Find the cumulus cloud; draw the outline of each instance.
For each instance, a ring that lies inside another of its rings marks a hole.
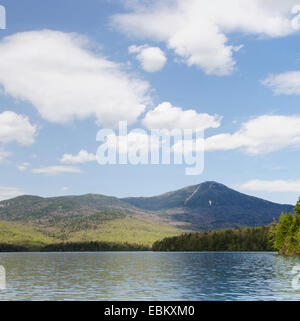
[[[286,147],[300,147],[300,116],[264,115],[253,119],[243,124],[239,130],[233,134],[226,133],[208,137],[205,141],[205,151],[243,149],[246,153],[255,155],[256,154],[264,154],[279,150]]]
[[[115,149],[117,153],[122,154],[130,153],[133,154],[143,153],[158,152],[163,148],[165,152],[181,154],[186,154],[190,153],[194,151],[199,151],[203,152],[204,150],[203,146],[204,146],[203,138],[199,138],[196,144],[192,142],[188,138],[182,139],[182,131],[176,132],[164,132],[166,131],[158,132],[154,132],[153,135],[149,135],[147,132],[140,130],[135,130],[137,131],[132,131],[125,136],[118,136],[111,134],[107,136],[104,143],[106,147],[113,150]]]
[[[20,115],[15,113],[11,111],[5,111],[0,114],[0,162],[6,159],[11,153],[4,149],[4,145],[13,142],[17,142],[18,144],[27,146],[33,144],[34,140],[37,130],[36,126],[31,124],[27,116]]]
[[[79,34],[47,30],[18,33],[4,38],[0,42],[0,82],[6,93],[16,98],[32,103],[39,112],[41,116],[51,122],[64,123],[76,118],[81,119],[94,116],[100,125],[113,126],[120,120],[126,120],[132,124],[144,110],[150,99],[147,93],[149,88],[148,83],[125,73],[119,64],[115,63],[98,53],[93,53],[90,49],[92,45],[89,40]]]
[[[159,149],[161,145],[160,141],[152,140],[149,134],[142,130],[134,130],[125,135],[121,135],[119,136],[114,134],[110,134],[105,137],[104,143],[106,147],[112,149],[116,149],[116,152],[120,154],[133,153],[139,151],[145,153],[147,153],[153,150]]]
[[[230,44],[228,37],[231,33],[238,32],[254,35],[260,37],[282,37],[296,32],[299,28],[299,0],[246,0],[242,1],[230,0],[214,0],[206,1],[192,0],[142,1],[123,1],[131,12],[123,14],[117,14],[112,17],[112,24],[121,31],[140,38],[146,38],[156,41],[165,43],[168,48],[173,50],[188,66],[195,65],[202,69],[206,74],[223,75],[228,75],[234,70],[235,64],[233,54],[242,47]]]
[[[13,198],[24,194],[21,190],[15,187],[1,186],[0,187],[0,201]]]
[[[204,113],[198,113],[194,110],[184,110],[179,107],[172,106],[172,104],[168,102],[163,102],[154,109],[147,112],[142,122],[145,127],[149,129],[167,129],[171,130],[175,128],[180,129],[197,129],[201,130],[209,128],[216,128],[220,126],[221,117],[214,115],[214,116]]]
[[[153,135],[149,135],[145,130],[137,130],[129,132],[127,135],[121,136],[123,135],[117,136],[113,134],[107,135],[105,141],[106,146],[112,148],[116,146],[117,152],[121,154],[130,153],[134,153],[138,151],[145,153],[159,150],[163,144],[165,149],[168,144],[169,146],[170,152],[178,153],[182,153],[182,148],[184,145],[184,152],[190,152],[190,149],[195,146],[190,144],[187,138],[184,139],[184,142],[180,140],[183,134],[182,130],[186,130],[201,131],[208,128],[216,128],[220,126],[221,121],[221,117],[217,115],[211,115],[204,113],[198,113],[194,110],[183,110],[182,108],[174,106],[168,102],[163,102],[153,109],[148,111],[142,120],[142,124],[149,130],[154,130]],[[195,145],[203,149],[203,139]]]
[[[32,125],[27,117],[22,115],[17,114],[11,111],[5,111],[0,114],[0,143],[6,144],[15,141],[22,145],[29,145],[33,144],[37,129],[36,126]]]
[[[128,48],[129,53],[133,54],[137,54],[136,58],[140,63],[143,69],[148,72],[155,72],[161,70],[164,66],[167,61],[167,59],[163,51],[158,47],[152,47],[145,45],[141,46],[137,46],[133,45]]]
[[[81,171],[78,167],[70,166],[64,166],[58,165],[56,166],[52,166],[36,168],[31,171],[33,173],[38,174],[55,175],[63,173],[81,173]]]
[[[242,189],[255,191],[274,192],[296,192],[300,193],[300,180],[263,180],[255,179],[244,183],[240,185],[237,186]]]
[[[274,93],[274,94],[278,95],[282,94],[289,95],[295,94],[296,95],[300,95],[300,71],[289,71],[291,72],[287,72],[279,74],[274,75],[270,75],[265,79],[262,82],[264,85],[272,89]]]
[[[77,155],[68,154],[64,154],[61,159],[60,161],[61,163],[74,164],[79,164],[94,161],[96,160],[96,158],[95,154],[91,153],[89,153],[85,150],[81,150]]]

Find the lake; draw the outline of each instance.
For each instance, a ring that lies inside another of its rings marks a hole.
[[[101,252],[72,253],[0,253],[0,265],[5,266],[7,288],[0,291],[0,300],[300,300],[300,290],[292,287],[292,281],[295,276],[291,270],[298,265],[300,274],[300,257],[285,257],[268,252]]]

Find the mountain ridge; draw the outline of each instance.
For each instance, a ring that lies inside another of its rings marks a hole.
[[[120,198],[106,195],[89,193],[84,195],[48,197],[25,195],[0,202],[0,220],[22,222],[28,222],[40,226],[62,226],[84,224],[94,226],[97,222],[101,223],[108,220],[121,219],[129,215],[146,220],[164,223],[186,229],[203,230],[232,227],[255,226],[268,225],[274,218],[278,219],[281,212],[288,212],[293,210],[293,206],[288,204],[279,204],[239,192],[215,181],[207,181],[199,184],[187,186],[177,190],[164,193],[156,196]]]

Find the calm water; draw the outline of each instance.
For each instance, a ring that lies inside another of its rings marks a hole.
[[[235,253],[213,252],[163,253],[141,252],[95,252],[91,253],[0,253],[0,264],[6,268],[7,278],[7,290],[0,290],[0,300],[300,300],[300,290],[293,290],[291,283],[294,276],[292,272],[293,267],[300,264],[300,259],[296,257],[284,257],[271,253]]]

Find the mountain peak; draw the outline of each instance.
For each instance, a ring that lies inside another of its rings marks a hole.
[[[203,182],[197,185],[199,188],[200,189],[216,189],[220,190],[225,189],[230,189],[225,185],[215,181],[206,181],[204,182]]]
[[[163,211],[168,214],[174,219],[178,221],[187,222],[191,223],[192,228],[199,229],[247,226],[260,226],[269,224],[274,218],[278,219],[282,211],[287,212],[292,210],[292,206],[278,204],[241,193],[215,181],[205,181],[205,182],[160,195],[151,197],[138,197],[123,199],[127,202],[141,209],[153,211]]]

